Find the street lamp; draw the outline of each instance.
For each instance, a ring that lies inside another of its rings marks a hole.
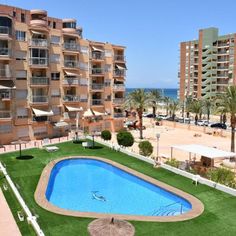
[[[160,133],[158,133],[156,134],[157,142],[157,155],[155,161],[156,162],[157,162],[159,154],[159,145]]]

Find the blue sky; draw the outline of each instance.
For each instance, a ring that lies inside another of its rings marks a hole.
[[[76,18],[79,25],[83,27],[83,32],[84,38],[99,41],[123,45],[127,47],[126,55],[128,71],[127,72],[127,87],[146,87],[169,88],[177,88],[178,84],[177,76],[179,59],[179,42],[186,41],[197,38],[199,29],[215,26],[219,28],[219,33],[224,34],[236,32],[235,16],[236,0],[229,0],[221,3],[215,0],[200,0],[196,1],[182,0],[171,0],[167,1],[151,0],[141,1],[143,0],[89,0],[36,0],[32,1],[26,0],[1,0],[2,4],[14,5],[22,8],[31,9],[39,8],[47,10],[49,16],[61,18]]]

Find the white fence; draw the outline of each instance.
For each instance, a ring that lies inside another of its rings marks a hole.
[[[236,196],[236,189],[231,188],[226,186],[212,181],[202,177],[198,175],[196,175],[171,166],[163,163],[161,163],[161,167],[165,169],[175,173],[183,176],[192,180],[199,182],[199,183],[207,185],[207,186],[215,188],[219,190],[227,193],[231,195]],[[121,152],[136,158],[140,160],[144,161],[150,164],[155,164],[155,162],[154,160],[128,150],[119,146],[120,145],[115,145],[109,142],[101,141],[103,140],[96,139],[96,142],[109,147],[113,149]],[[89,137],[90,139],[92,138],[90,137]]]

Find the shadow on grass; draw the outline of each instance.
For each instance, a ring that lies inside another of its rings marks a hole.
[[[89,148],[91,149],[102,149],[104,147],[102,146],[95,146],[93,147]]]
[[[16,159],[19,160],[27,160],[32,159],[35,157],[31,155],[20,155],[22,156],[17,156]]]
[[[73,143],[76,144],[83,144],[81,143],[86,142],[86,140],[74,140]]]

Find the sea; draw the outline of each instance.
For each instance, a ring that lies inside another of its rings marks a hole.
[[[159,90],[162,96],[165,97],[169,97],[174,100],[177,100],[177,90],[179,89],[169,88],[157,88],[155,89]],[[138,88],[126,88],[126,94],[127,94],[135,90],[136,89]],[[153,88],[144,88],[145,91],[148,92],[154,89],[156,88]]]

